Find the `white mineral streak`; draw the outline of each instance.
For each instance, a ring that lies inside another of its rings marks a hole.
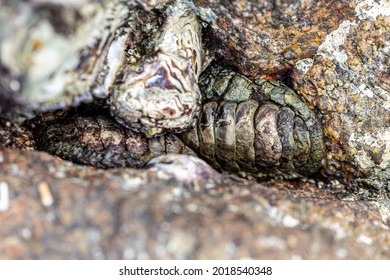
[[[367,85],[363,83],[364,84],[361,84],[358,88],[358,89],[360,92],[362,97],[366,96],[370,98],[372,98],[374,95],[372,91]]]
[[[299,225],[300,224],[300,220],[293,217],[287,214],[283,217],[282,222],[284,226],[289,228],[293,228]]]
[[[287,243],[284,239],[274,236],[270,235],[272,236],[259,236],[257,237],[255,242],[260,246],[266,248],[268,248],[276,250],[285,250],[288,248],[288,244]]]
[[[340,50],[340,48],[344,43],[349,32],[351,27],[357,25],[357,22],[353,22],[346,20],[341,23],[337,29],[328,34],[324,42],[320,45],[318,49],[317,54],[327,59],[334,60],[339,63],[340,67],[345,70],[350,71],[348,67],[345,64],[348,58],[348,57],[344,50]]]
[[[296,63],[295,68],[301,72],[304,76],[312,67],[314,62],[312,58],[305,58],[307,59],[302,59],[300,60]]]
[[[6,211],[9,207],[9,186],[6,181],[5,183],[4,181],[2,182],[0,182],[0,212]]]
[[[340,240],[346,238],[348,235],[344,228],[338,223],[332,223],[328,225],[328,228],[334,232],[336,240]]]
[[[364,244],[369,245],[371,245],[373,242],[372,238],[369,237],[363,234],[361,234],[357,237],[357,241]]]
[[[365,170],[377,167],[385,169],[390,167],[390,132],[388,127],[380,130],[374,133],[352,133],[349,139],[349,146],[359,167]],[[342,69],[347,71],[355,77],[358,73],[353,73],[345,63],[348,57],[344,50],[340,49],[347,37],[351,28],[359,24],[359,22],[343,21],[340,25],[338,29],[330,33],[319,47],[318,54],[337,63]],[[362,98],[380,98],[382,101],[381,106],[386,109],[390,108],[390,101],[388,93],[380,87],[371,85],[365,82],[367,77],[360,76],[363,79],[357,79],[355,83],[350,82],[350,88],[353,93],[358,94]],[[367,0],[359,4],[355,10],[360,20],[367,19],[374,19],[380,15],[390,15],[390,1],[377,1]],[[366,146],[373,147],[385,147],[381,160],[380,165],[375,164],[367,149],[361,148]]]
[[[318,48],[317,55],[330,60],[343,70],[334,73],[336,78],[341,77],[344,84],[344,88],[334,86],[334,90],[328,90],[329,97],[334,99],[339,98],[341,99],[346,98],[347,102],[351,102],[351,110],[365,108],[369,109],[374,104],[382,109],[386,110],[390,110],[390,94],[381,85],[370,82],[375,78],[371,66],[360,63],[359,67],[363,71],[355,72],[345,63],[354,58],[352,53],[345,49],[344,45],[352,29],[359,26],[363,21],[370,21],[374,20],[379,16],[390,16],[390,0],[359,0],[355,10],[358,19],[355,21],[344,20],[337,29],[328,34],[324,41]],[[348,143],[344,143],[349,154],[356,165],[361,171],[375,174],[384,178],[389,178],[390,174],[390,129],[388,124],[378,124],[376,131],[366,132],[364,128],[357,125],[356,127],[345,129],[345,132],[351,131],[348,139]],[[306,59],[301,59],[295,66],[300,75],[304,76],[312,67],[313,61]],[[384,42],[382,49],[378,54],[376,61],[385,61],[385,56],[390,47],[389,42]],[[378,72],[387,70],[385,63],[378,63],[375,66]],[[376,154],[381,156],[374,161],[371,152],[373,148],[383,154]],[[353,101],[348,97],[353,95],[357,95],[357,99]],[[348,117],[352,112],[349,111],[342,112]],[[351,35],[356,36],[365,31],[358,30],[356,34]],[[379,119],[379,116],[374,116],[374,121]],[[340,128],[334,128],[339,132]]]
[[[384,151],[381,158],[381,164],[378,166],[382,169],[390,168],[390,130],[387,127],[373,134],[368,133],[362,134],[364,135],[352,133],[349,139],[349,146],[354,150],[358,145],[362,146],[367,145],[374,148],[378,148],[385,147]],[[362,169],[372,168],[376,166],[368,152],[363,149],[359,149],[355,158],[356,161]]]
[[[147,185],[147,181],[146,180],[143,176],[141,177],[130,177],[129,174],[124,174],[122,177],[122,181],[120,185],[121,188],[127,191],[137,189],[145,185]]]
[[[376,17],[381,16],[390,16],[390,0],[365,0],[357,5],[355,9],[355,11],[360,20],[367,19],[376,19]]]
[[[366,97],[370,98],[377,97],[381,99],[382,101],[381,106],[389,111],[390,107],[390,97],[389,93],[385,90],[378,86],[369,84],[368,83],[360,82],[362,83],[350,84],[350,88],[351,90],[354,94],[358,94],[362,97]]]

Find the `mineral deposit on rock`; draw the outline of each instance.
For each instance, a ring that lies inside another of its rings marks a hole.
[[[320,46],[315,56],[298,61],[295,66],[293,75],[294,85],[298,92],[312,107],[318,109],[322,118],[324,130],[327,138],[328,164],[326,168],[330,173],[342,170],[354,177],[368,178],[361,182],[377,188],[390,188],[390,96],[389,77],[390,69],[390,5],[388,1],[364,1],[355,8],[357,17],[355,20],[344,19],[337,29],[331,32]]]
[[[310,57],[316,53],[319,46],[330,32],[336,29],[345,20],[356,19],[355,11],[356,3],[350,0],[312,1],[299,0],[277,1],[242,1],[194,0],[195,5],[199,8],[199,16],[209,24],[206,30],[211,34],[210,45],[214,46],[217,53],[238,67],[242,73],[253,77],[262,74],[276,74],[290,69],[300,59]]]

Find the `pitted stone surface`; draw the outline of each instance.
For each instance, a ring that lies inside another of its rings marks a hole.
[[[341,169],[352,176],[374,178],[382,183],[372,184],[378,187],[389,187],[390,173],[390,89],[389,84],[390,62],[389,49],[390,35],[390,20],[388,16],[379,15],[374,18],[352,21],[345,20],[336,31],[332,32],[320,47],[317,54],[312,58],[298,61],[294,70],[293,77],[294,85],[297,91],[307,102],[311,106],[318,109],[321,114],[325,134],[328,153],[328,164],[326,168],[331,173]],[[340,168],[340,164],[345,166]]]
[[[222,57],[238,67],[242,74],[254,77],[261,74],[270,75],[281,74],[290,69],[298,60],[313,56],[330,32],[337,29],[340,23],[345,20],[353,20],[357,17],[355,11],[356,3],[350,0],[334,1],[306,1],[300,0],[278,1],[230,1],[194,0],[195,4],[199,7],[202,19],[210,23],[207,31],[212,34],[214,39],[209,42]]]
[[[389,259],[390,241],[388,231],[390,213],[389,200],[383,197],[373,201],[360,201],[346,198],[340,199],[345,191],[342,186],[320,188],[313,182],[272,182],[260,184],[225,175],[220,175],[187,157],[160,161],[144,171],[127,169],[104,171],[75,165],[55,158],[45,153],[35,152],[3,150],[0,154],[0,189],[6,184],[9,191],[8,198],[2,197],[0,202],[8,199],[9,207],[0,211],[0,259],[231,259],[243,258],[264,259]],[[202,176],[185,176],[190,170],[185,168],[186,162],[203,170]],[[43,203],[48,196],[53,197],[52,204]],[[175,174],[174,170],[181,170],[182,180]],[[43,192],[44,186],[48,186],[49,192]]]

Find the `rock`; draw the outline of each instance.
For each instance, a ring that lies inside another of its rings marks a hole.
[[[356,19],[355,7],[356,3],[350,0],[314,1],[295,0],[283,1],[243,1],[194,0],[195,5],[199,8],[198,15],[209,24],[204,32],[210,37],[209,46],[216,51],[219,55],[233,64],[245,75],[255,77],[261,74],[270,75],[281,74],[291,69],[298,60],[313,56],[320,45],[331,31],[336,30],[342,21]]]
[[[141,7],[131,0],[122,9],[113,0],[108,2],[109,9],[105,9],[101,4],[93,2],[82,9],[56,6],[57,10],[63,12],[59,24],[36,6],[24,3],[8,4],[3,15],[20,14],[22,19],[0,29],[0,36],[6,39],[2,47],[6,54],[1,66],[0,91],[0,107],[7,108],[15,103],[22,106],[21,111],[27,111],[27,104],[42,101],[40,110],[77,106],[81,101],[87,102],[108,96],[111,89],[116,88],[119,97],[129,87],[121,79],[131,73],[141,71],[133,69],[136,62],[143,66],[152,65],[146,58],[154,56],[156,50],[181,56],[187,48],[169,50],[168,36],[161,36],[161,27],[166,31],[172,27],[174,31],[166,33],[180,36],[179,27],[173,28],[172,19],[164,22],[164,16],[174,15],[177,7],[184,7],[184,11],[197,14],[203,21],[202,41],[197,34],[189,43],[194,49],[187,53],[202,53],[206,61],[216,58],[231,63],[250,78],[281,79],[293,86],[305,101],[320,114],[328,138],[327,145],[328,159],[324,166],[324,173],[327,177],[344,179],[347,185],[353,177],[353,186],[380,189],[389,188],[390,169],[389,100],[388,74],[389,70],[389,6],[386,1],[297,1],[265,1],[255,4],[251,2],[240,1],[220,3],[212,0],[178,1],[173,6],[169,2],[146,1]],[[173,109],[169,105],[176,106],[172,98],[159,97],[152,94],[153,104],[159,104],[153,114],[146,113],[148,121],[139,121],[140,114],[147,106],[142,105],[143,97],[139,95],[139,100],[125,94],[127,100],[135,106],[142,107],[139,112],[118,98],[117,106],[111,105],[111,114],[124,123],[122,117],[112,112],[123,106],[127,108],[124,112],[138,115],[127,125],[134,129],[145,132],[150,136],[161,133],[166,130],[159,124],[163,119],[176,124],[175,112],[182,112],[186,118],[184,122],[179,121],[180,130],[172,127],[167,130],[180,131],[193,124],[199,110],[197,98],[191,98],[190,112],[187,116],[188,106],[178,106],[185,111]],[[48,86],[47,97],[39,88],[41,75],[47,79],[48,85],[56,84],[53,72],[67,85],[56,92]],[[93,32],[85,32],[91,29],[96,30],[93,21],[104,22],[110,12],[116,20],[96,38]],[[33,99],[25,98],[24,103],[18,100],[21,89],[28,88],[30,77],[32,85]],[[30,33],[20,32],[36,12],[41,16]],[[159,73],[146,84],[156,85],[154,78],[164,90],[167,81]],[[197,75],[205,65],[199,61],[191,64]],[[53,52],[61,52],[56,63],[46,57]],[[72,51],[64,55],[59,46],[72,46]],[[199,31],[200,25],[192,15],[193,30]],[[100,37],[105,39],[110,47],[100,48]],[[185,92],[198,96],[196,86]],[[72,68],[62,68],[64,60],[72,64]],[[22,49],[23,43],[25,38],[29,43],[27,47]],[[151,17],[147,10],[157,9]],[[190,55],[185,61],[199,57]],[[86,51],[86,57],[80,54],[80,50]],[[200,51],[200,41],[205,43]],[[51,7],[43,5],[45,11]],[[294,74],[290,77],[291,68]]]
[[[228,175],[220,175],[205,165],[200,160],[185,156],[159,159],[146,170],[120,169],[104,171],[77,165],[63,161],[41,152],[2,150],[0,154],[0,206],[7,206],[0,209],[0,259],[227,259],[247,258],[260,259],[388,259],[390,244],[388,232],[390,212],[389,198],[378,197],[376,201],[363,201],[350,198],[338,199],[346,191],[340,186],[329,187],[311,182],[269,182],[260,184]],[[176,170],[180,170],[181,176],[177,176]],[[198,173],[191,171],[191,165]]]
[[[23,117],[8,115],[0,115],[0,150],[4,148],[9,148],[23,150],[35,150],[35,143],[34,138],[31,131],[24,126],[17,123],[22,122]]]
[[[390,22],[389,15],[390,7],[385,0],[376,4],[371,1],[364,1],[368,5],[365,9],[363,3],[356,7],[358,19],[352,20],[344,19],[337,29],[331,32],[320,46],[315,57],[298,61],[294,68],[293,77],[294,86],[298,92],[312,108],[316,108],[322,118],[328,154],[328,160],[326,170],[333,175],[341,171],[353,177],[368,178],[360,181],[363,185],[369,185],[375,188],[390,188],[390,89],[389,85],[390,61],[389,49],[390,35]]]

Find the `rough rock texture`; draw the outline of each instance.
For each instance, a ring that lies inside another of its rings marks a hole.
[[[248,1],[244,0],[234,1],[227,0],[223,1],[215,0],[194,0],[195,4],[200,8],[199,15],[210,24],[205,33],[210,32],[213,36],[210,45],[215,48],[220,55],[238,67],[242,73],[253,77],[263,73],[268,75],[288,71],[300,59],[313,56],[322,42],[331,31],[337,29],[340,23],[345,20],[352,20],[356,18],[356,14],[354,10],[356,3],[350,0],[313,1],[309,0],[265,1]]]
[[[272,182],[260,184],[225,175],[221,176],[197,159],[184,157],[167,157],[158,159],[145,171],[126,169],[104,171],[75,165],[55,158],[45,153],[35,152],[3,150],[0,154],[0,258],[5,259],[64,259],[162,259],[166,258],[181,259],[185,258],[206,259],[254,258],[273,259],[389,259],[390,237],[389,233],[390,201],[384,197],[379,197],[374,201],[360,201],[345,197],[345,190],[340,186],[318,188],[314,182],[288,183]]]
[[[390,77],[390,18],[386,13],[390,14],[390,6],[388,1],[386,6],[377,11],[374,6],[368,6],[359,15],[359,20],[355,21],[344,20],[337,29],[327,36],[326,40],[320,47],[316,55],[312,58],[298,61],[294,69],[294,85],[298,92],[304,97],[308,104],[320,111],[323,121],[324,130],[327,137],[328,163],[326,169],[331,174],[341,170],[354,177],[367,177],[370,185],[378,188],[383,187],[390,188],[390,89],[389,85]],[[381,1],[381,5],[387,2]]]

